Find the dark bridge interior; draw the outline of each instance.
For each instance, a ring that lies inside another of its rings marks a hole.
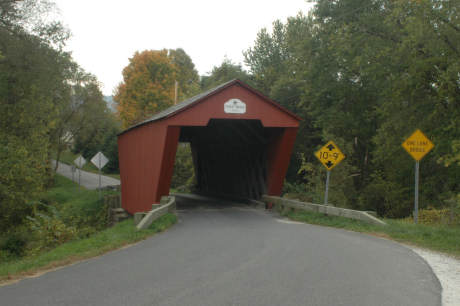
[[[206,127],[198,126],[181,127],[179,142],[190,142],[198,191],[205,194],[226,196],[230,195],[238,197],[257,199],[267,191],[267,160],[270,149],[270,144],[274,138],[282,132],[283,128],[264,128],[259,120],[211,119]]]

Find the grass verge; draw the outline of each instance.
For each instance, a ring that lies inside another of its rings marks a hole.
[[[448,226],[444,225],[432,226],[409,223],[410,222],[390,219],[384,219],[388,226],[378,226],[342,217],[328,216],[320,213],[312,212],[290,212],[285,215],[293,220],[307,223],[339,228],[359,232],[366,233],[395,240],[404,243],[441,252],[460,258],[460,226]]]
[[[135,227],[132,219],[121,222],[112,227],[97,233],[88,238],[67,242],[51,250],[32,257],[27,257],[14,261],[4,263],[0,263],[0,282],[8,281],[22,278],[22,277],[35,274],[41,271],[50,269],[69,264],[73,262],[101,255],[107,252],[144,239],[154,234],[165,230],[174,224],[177,220],[175,215],[171,214],[166,214],[154,222],[148,229],[137,231]]]

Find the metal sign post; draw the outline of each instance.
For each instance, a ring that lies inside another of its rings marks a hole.
[[[338,147],[333,141],[329,141],[326,145],[323,146],[320,150],[315,153],[315,155],[324,166],[327,170],[326,185],[324,200],[324,204],[327,205],[328,203],[328,194],[330,178],[330,171],[343,160],[345,156]]]
[[[414,203],[414,223],[416,224],[418,223],[418,219],[419,195],[419,161],[416,161],[415,166],[415,198]]]
[[[435,146],[418,128],[414,133],[405,140],[402,145],[405,150],[413,157],[416,162],[415,165],[415,184],[414,210],[413,215],[414,219],[414,223],[417,224],[418,222],[419,198],[419,163],[422,158]]]
[[[328,170],[327,169],[326,185],[325,195],[324,200],[324,205],[327,205],[328,203],[328,193],[330,177],[330,172],[332,171]]]
[[[99,196],[101,199],[101,169],[98,170],[99,178]]]
[[[80,155],[74,160],[74,162],[77,166],[79,170],[78,186],[80,187],[81,183],[81,168],[86,164],[86,160]]]
[[[75,181],[74,176],[76,171],[76,167],[73,165],[71,166],[72,178],[73,183]]]
[[[99,196],[101,199],[101,169],[107,164],[109,160],[104,155],[102,152],[99,152],[95,154],[91,160],[92,163],[98,168],[99,178]]]

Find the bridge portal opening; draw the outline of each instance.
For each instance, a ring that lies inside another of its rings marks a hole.
[[[207,126],[191,126],[181,127],[179,141],[190,143],[196,184],[193,189],[202,194],[218,196],[236,197],[258,199],[267,191],[268,161],[269,143],[282,133],[282,128],[264,128],[260,120],[228,119],[211,119]]]

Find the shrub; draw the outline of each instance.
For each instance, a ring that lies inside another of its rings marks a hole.
[[[453,212],[452,221],[451,218],[451,211],[449,208],[439,209],[429,208],[425,209],[419,210],[418,219],[419,223],[427,225],[449,224],[452,225],[460,225],[460,215],[458,211],[454,210]]]
[[[26,246],[28,241],[27,237],[24,232],[18,231],[14,231],[16,232],[8,233],[0,242],[0,252],[3,253],[1,257],[4,259],[8,258],[12,256],[17,257],[21,257],[25,254]]]
[[[174,188],[181,192],[186,192],[191,191],[194,185],[196,185],[194,171],[192,156],[190,145],[185,143],[180,143],[177,150],[174,168],[174,171],[171,183],[171,188]]]
[[[75,227],[66,225],[60,218],[56,211],[52,210],[53,212],[50,216],[43,213],[36,213],[34,217],[27,217],[28,221],[28,225],[34,238],[31,244],[32,253],[38,252],[42,250],[54,247],[58,245],[76,238],[77,236],[77,231]]]

